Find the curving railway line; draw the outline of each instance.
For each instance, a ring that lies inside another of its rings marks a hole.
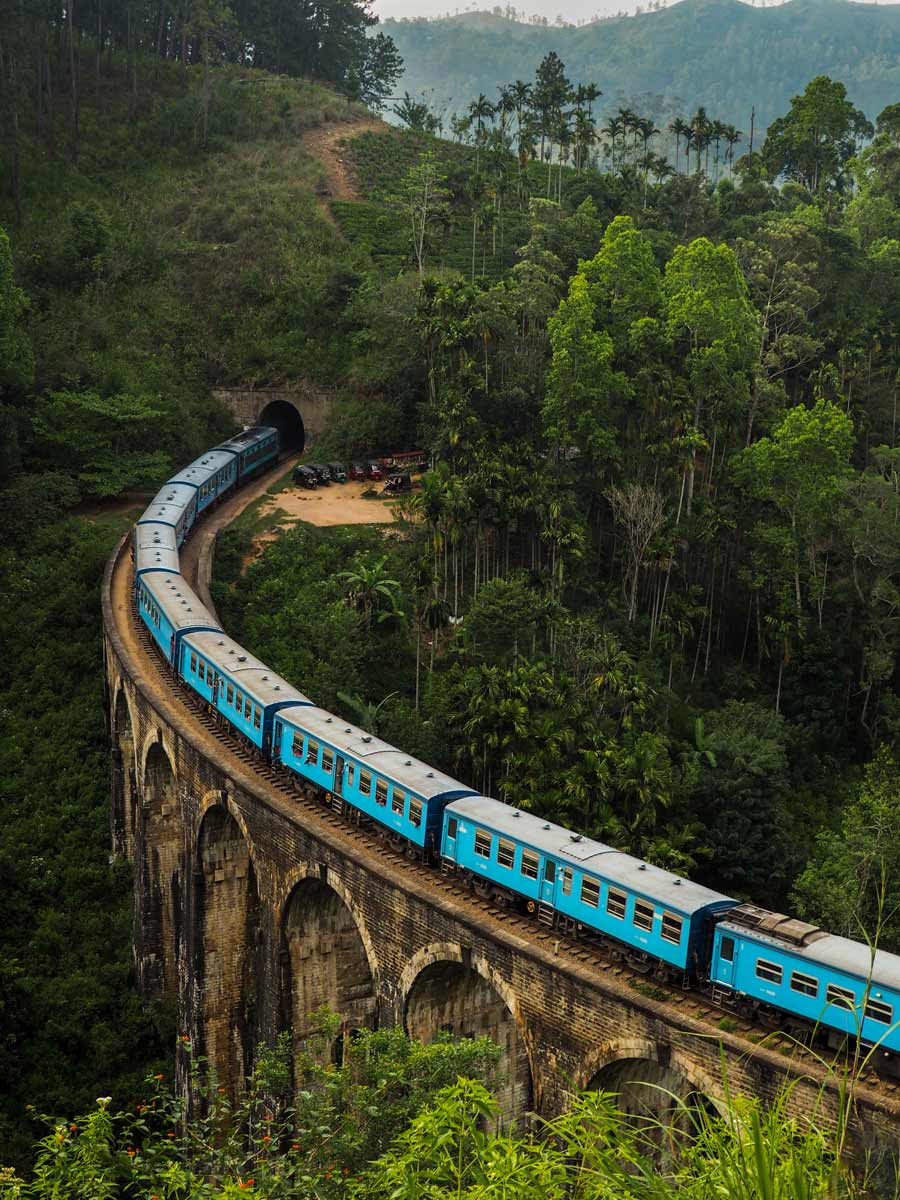
[[[113,738],[133,759],[132,831],[138,877],[154,870],[150,833],[138,836],[143,811],[150,809],[145,769],[154,744],[167,748],[176,764],[199,762],[223,784],[218,793],[239,819],[242,834],[251,840],[255,822],[296,828],[318,848],[319,858],[352,863],[354,872],[364,874],[365,889],[391,897],[388,908],[428,912],[432,921],[464,933],[457,941],[488,950],[463,951],[460,962],[477,961],[479,971],[501,988],[503,971],[492,966],[492,946],[498,959],[514,955],[559,983],[556,997],[546,988],[526,1016],[527,1003],[508,1000],[527,1051],[534,1107],[549,1111],[560,1106],[570,1085],[586,1086],[597,1076],[585,1072],[618,1052],[613,1046],[636,1047],[661,1069],[675,1064],[693,1089],[714,1097],[719,1088],[712,1068],[721,1050],[749,1090],[774,1093],[786,1076],[807,1076],[810,1085],[795,1092],[801,1109],[831,1116],[838,1097],[819,1054],[745,1020],[720,1029],[721,1014],[705,992],[652,982],[614,956],[603,942],[565,935],[471,893],[456,876],[408,859],[370,830],[351,824],[321,804],[312,787],[299,787],[230,732],[172,672],[135,613],[133,569],[125,539],[107,568],[103,600]],[[191,932],[191,903],[182,901],[184,930],[174,939],[175,982],[182,1024],[213,1057],[232,1037],[211,1035],[216,1020],[235,1023],[234,1008],[214,1014],[208,972],[211,956],[202,957],[208,934]],[[563,1066],[564,1053],[554,1054],[553,1043],[565,1041],[551,1030],[561,1013],[546,1011],[557,1004],[575,1027],[575,1006],[609,1004],[611,1029],[622,1023],[615,1011],[629,1012],[642,1035],[615,1042],[607,1028],[603,1045],[581,1053],[584,1069]],[[228,499],[198,527],[181,552],[181,571],[206,604],[216,532],[230,523],[284,468],[283,464]],[[860,1144],[881,1145],[900,1125],[900,1086],[867,1070],[855,1083]],[[196,849],[205,817],[217,802],[213,789],[188,803],[189,786],[179,788],[184,810],[176,813],[184,878],[199,878]],[[375,983],[380,1020],[404,1019],[404,1000],[385,972]],[[285,1010],[263,1000],[258,1007],[270,1009],[255,1031],[270,1036]],[[545,1079],[548,1063],[568,1077],[551,1087]],[[126,693],[130,741],[123,740],[120,714]],[[336,885],[340,870],[320,865],[321,877]],[[383,936],[404,940],[408,935],[390,923]],[[139,884],[137,922],[146,903],[146,888]],[[519,966],[511,975],[510,997],[524,974]],[[264,969],[258,979],[262,991],[274,987]],[[254,873],[263,882],[268,869],[258,861]]]

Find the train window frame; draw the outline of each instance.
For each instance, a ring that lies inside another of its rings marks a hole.
[[[226,687],[226,701],[228,705],[233,706],[234,700],[234,688],[232,684],[228,683]]]
[[[448,817],[446,835],[449,840],[456,840],[458,829],[458,818],[453,816]]]
[[[304,735],[301,731],[295,730],[292,732],[291,753],[294,758],[302,758]]]
[[[498,866],[508,869],[513,869],[515,860],[516,844],[508,839],[498,838],[497,859]]]
[[[762,958],[757,958],[755,962],[754,971],[755,976],[761,980],[775,985],[780,987],[783,983],[784,969],[781,965]]]
[[[254,706],[253,713],[253,724],[256,729],[261,729],[261,721],[262,715],[261,710],[258,706]]]
[[[523,848],[521,856],[520,871],[523,877],[536,880],[538,877],[540,862],[540,857],[537,852],[529,850]]]
[[[334,763],[334,756],[333,752],[329,747],[323,746],[322,751],[321,767],[322,771],[329,774],[333,771]]]
[[[355,764],[351,762],[345,762],[345,781],[347,786],[351,787],[354,785],[355,769]]]
[[[819,985],[819,981],[817,977],[798,971],[792,971],[790,978],[790,990],[799,994],[815,999],[818,997]]]
[[[607,892],[606,909],[606,913],[616,919],[623,920],[626,918],[628,894],[615,888],[610,887]]]
[[[190,668],[192,673],[197,674],[197,659],[196,654],[192,653],[190,661]]]
[[[393,814],[403,817],[406,803],[406,792],[393,786],[391,796],[391,810]]]
[[[314,765],[318,765],[320,744],[312,738],[308,738],[304,758],[304,763]]]
[[[866,1001],[864,1013],[865,1018],[881,1024],[890,1025],[893,1023],[893,1006],[869,997]]]
[[[252,710],[253,707],[249,698],[244,698],[243,713],[244,720],[249,722]]]
[[[599,906],[601,886],[599,881],[587,876],[582,876],[580,884],[580,890],[579,894],[580,902],[586,906],[597,909]]]
[[[476,828],[473,841],[474,853],[478,857],[490,860],[492,855],[493,839],[493,835],[488,831]]]
[[[372,775],[370,771],[360,768],[359,781],[357,787],[361,795],[371,797],[372,785]]]
[[[832,982],[827,982],[825,999],[826,1005],[831,1005],[844,1011],[855,1012],[858,1003],[856,995],[852,990]]]
[[[571,896],[573,873],[571,867],[562,867],[560,873],[562,894],[565,896]]]
[[[640,900],[635,900],[632,917],[632,923],[634,927],[648,932],[652,932],[656,912],[655,907],[647,902]]]
[[[719,947],[719,957],[722,962],[734,963],[735,938],[730,935],[723,934]],[[727,944],[727,954],[726,951],[726,942]]]
[[[660,938],[675,945],[680,945],[683,937],[684,923],[684,918],[680,915],[663,910],[662,914],[660,932]],[[677,927],[677,937],[672,935]]]
[[[388,795],[388,786],[386,781],[376,776],[375,779],[375,803],[381,807],[386,807]]]
[[[419,828],[422,822],[423,806],[422,801],[414,798],[410,798],[409,805],[409,822],[415,828]]]

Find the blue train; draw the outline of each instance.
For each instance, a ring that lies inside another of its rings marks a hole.
[[[268,763],[282,770],[298,790],[311,790],[338,811],[374,827],[409,856],[455,874],[474,891],[500,905],[521,907],[546,925],[601,938],[613,954],[658,977],[707,989],[714,1003],[800,1035],[817,1028],[835,1046],[850,1037],[873,1051],[872,1066],[895,1075],[900,1057],[900,958],[785,916],[739,902],[651,864],[485,796],[320,707],[230,638],[180,574],[179,549],[200,516],[225,495],[278,459],[279,439],[275,429],[257,426],[214,448],[167,481],[136,525],[133,542],[136,605],[139,617],[177,678]]]

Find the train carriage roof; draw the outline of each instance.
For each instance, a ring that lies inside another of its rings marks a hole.
[[[357,727],[339,716],[317,706],[299,708],[295,713],[288,709],[279,714],[279,719],[320,740],[327,742],[339,752],[347,756],[362,760],[378,752],[396,751],[395,747]]]
[[[198,632],[185,638],[186,644],[198,651],[251,698],[264,707],[273,704],[309,705],[311,701],[287,681],[278,675],[233,639],[223,632]]]
[[[227,451],[209,450],[201,457],[180,470],[173,478],[172,482],[189,484],[199,488],[223,468],[231,464],[234,458],[233,454]]]
[[[479,796],[453,801],[448,807],[448,813],[477,823],[488,830],[506,835],[562,862],[571,861],[583,870],[630,891],[639,893],[688,914],[716,904],[734,904],[732,900],[703,886],[626,854],[598,841],[573,833],[565,828],[487,797]]]
[[[392,781],[428,800],[451,793],[459,795],[475,795],[474,789],[399,750],[380,750],[369,755],[366,761],[378,772]]]
[[[196,488],[187,484],[174,482],[170,480],[159,491],[140,519],[138,524],[159,521],[174,523],[196,497]]]
[[[199,628],[219,630],[220,626],[218,621],[206,607],[180,574],[161,571],[141,576],[141,583],[149,592],[157,604],[160,610],[177,632]]]
[[[214,448],[214,452],[230,452],[236,454],[243,452],[267,436],[278,432],[274,427],[260,426],[248,428]]]
[[[135,554],[135,568],[138,572],[150,569],[167,570],[177,574],[181,570],[175,530],[171,525],[155,522],[147,522],[136,526],[134,538]]]
[[[866,981],[871,979],[873,986],[878,984],[900,993],[900,956],[881,950],[872,950],[867,944],[854,941],[790,919],[782,914],[767,914],[782,920],[771,923],[772,928],[750,927],[742,919],[732,919],[750,906],[740,906],[718,925],[722,931],[747,941],[780,950],[812,965],[816,964]],[[779,925],[783,931],[787,927],[798,927],[805,932],[803,937],[798,939],[792,936],[792,928],[779,936]]]

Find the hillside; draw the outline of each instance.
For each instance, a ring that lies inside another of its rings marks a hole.
[[[450,113],[461,109],[481,91],[493,99],[497,85],[517,79],[530,79],[542,58],[551,48],[561,56],[574,83],[596,81],[610,109],[633,99],[640,111],[655,116],[692,111],[701,104],[720,118],[748,131],[754,105],[760,130],[786,110],[789,101],[812,77],[824,73],[843,81],[853,102],[873,118],[900,94],[900,5],[880,6],[836,0],[793,0],[776,8],[755,8],[736,0],[686,0],[662,11],[602,21],[584,27],[549,27],[521,24],[484,12],[433,21],[387,21],[383,28],[394,40],[404,59],[405,73],[396,90],[433,95],[433,108]]]

